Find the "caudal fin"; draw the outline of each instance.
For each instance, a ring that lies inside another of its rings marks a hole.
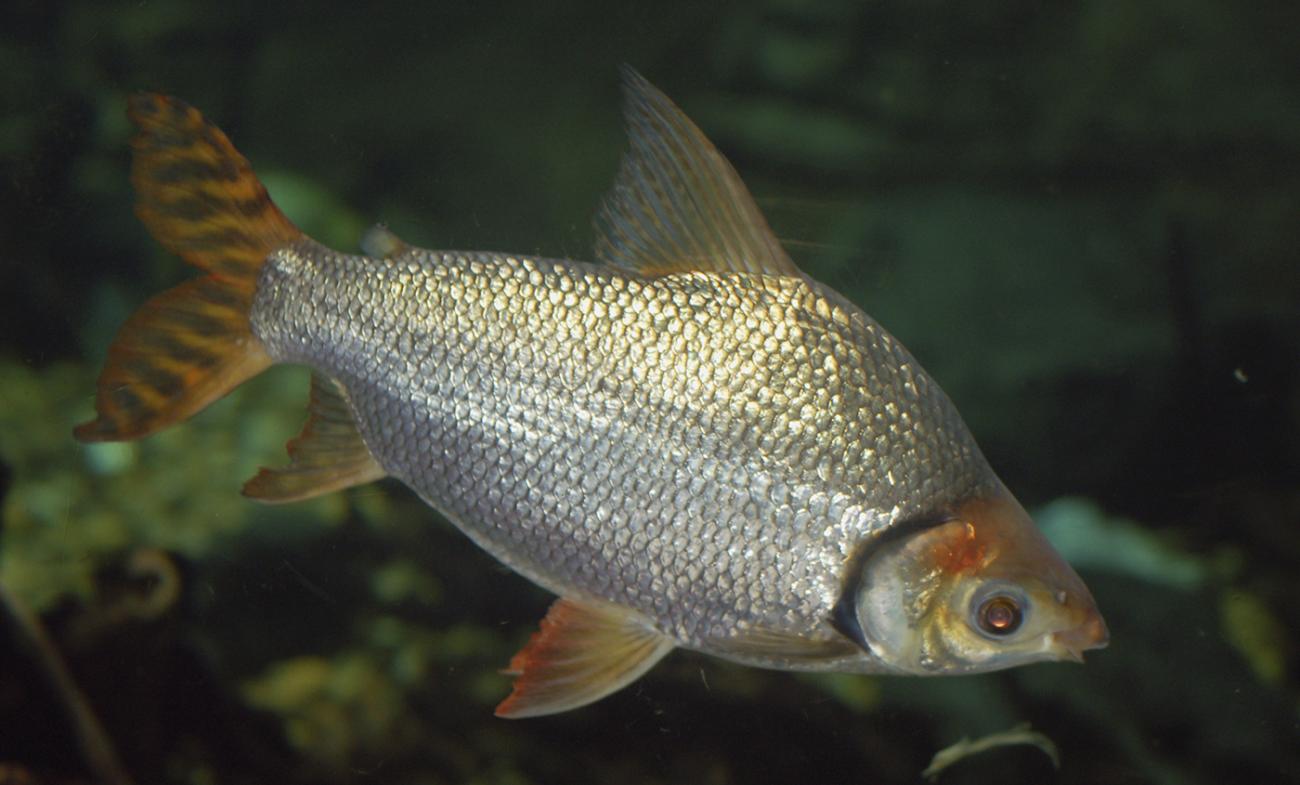
[[[271,361],[250,329],[249,314],[259,270],[271,252],[300,238],[302,233],[276,208],[246,160],[219,129],[207,122],[197,110],[178,100],[154,93],[132,97],[127,114],[138,129],[133,141],[132,181],[138,195],[136,213],[158,242],[207,274],[153,297],[128,319],[111,345],[97,386],[96,419],[78,426],[73,433],[82,441],[128,440],[142,437],[188,418],[270,365]]]

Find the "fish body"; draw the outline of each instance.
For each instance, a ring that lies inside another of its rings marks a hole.
[[[309,424],[289,446],[290,466],[260,473],[244,491],[264,501],[288,501],[393,475],[494,556],[561,598],[511,667],[519,679],[498,712],[508,717],[550,713],[592,701],[633,680],[676,646],[775,668],[926,674],[975,672],[1044,659],[1072,659],[1106,641],[1106,630],[1085,586],[1044,540],[986,462],[950,400],[900,343],[854,304],[800,272],[772,235],[734,170],[668,99],[631,71],[625,74],[632,147],[601,213],[596,262],[413,248],[381,230],[367,239],[365,256],[341,254],[304,237],[274,208],[243,158],[193,110],[171,99],[144,96],[133,106],[139,214],[160,241],[209,274],[152,300],[122,329],[101,379],[97,419],[77,430],[82,439],[136,438],[178,421],[272,363],[301,363],[314,369]]]
[[[275,361],[308,364],[345,387],[362,436],[384,471],[406,483],[500,560],[558,595],[604,599],[638,610],[682,644],[705,649],[753,626],[798,635],[839,636],[825,625],[842,590],[844,566],[859,542],[932,505],[952,503],[998,483],[948,400],[900,344],[856,307],[826,288],[801,278],[745,273],[723,276],[690,272],[648,277],[606,265],[503,255],[406,250],[386,260],[337,254],[307,240],[271,255],[251,310],[253,331]],[[858,658],[864,670],[880,663]]]

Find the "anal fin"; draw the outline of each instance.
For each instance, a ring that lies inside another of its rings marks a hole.
[[[386,475],[365,444],[357,428],[345,391],[337,382],[314,373],[312,377],[308,419],[301,433],[287,444],[290,461],[288,466],[277,469],[263,469],[243,486],[243,495],[270,503],[280,503],[300,500],[380,479]]]
[[[529,642],[511,661],[508,673],[516,675],[512,694],[495,708],[497,717],[520,718],[558,713],[594,702],[635,681],[674,648],[676,642],[651,626],[646,619],[634,611],[614,606],[562,598],[554,603]]]

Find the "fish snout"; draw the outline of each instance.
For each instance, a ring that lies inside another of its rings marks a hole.
[[[1084,661],[1083,652],[1090,650],[1104,648],[1109,644],[1109,631],[1100,614],[1093,609],[1081,624],[1068,629],[1055,632],[1052,636],[1053,644],[1062,658],[1080,663]]]

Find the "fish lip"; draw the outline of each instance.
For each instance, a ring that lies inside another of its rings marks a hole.
[[[1093,611],[1084,622],[1069,629],[1058,631],[1052,634],[1053,647],[1063,659],[1079,663],[1084,663],[1084,651],[1105,648],[1109,642],[1109,631],[1101,615]]]

